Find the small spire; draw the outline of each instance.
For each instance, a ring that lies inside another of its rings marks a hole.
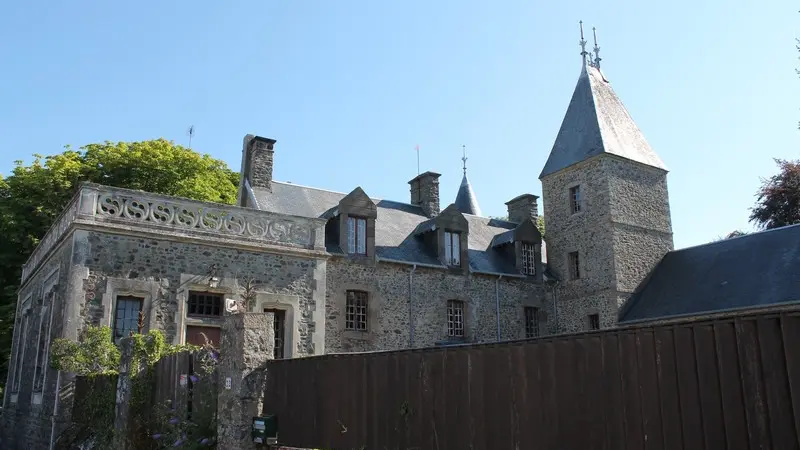
[[[587,60],[586,43],[587,43],[584,38],[582,22],[582,21],[583,20],[579,21],[580,29],[581,41],[580,39],[581,52],[582,60],[584,65],[586,64]]]
[[[463,172],[466,177],[466,162],[468,158],[466,156],[466,152],[465,145],[462,145],[462,150],[463,154],[462,158],[463,166]]]
[[[599,56],[599,53],[600,49],[597,44],[596,31],[595,27],[593,27],[594,45],[593,52],[594,50],[594,56],[593,66],[598,69],[600,69],[600,65],[601,59]]]

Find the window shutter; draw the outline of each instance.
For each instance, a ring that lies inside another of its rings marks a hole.
[[[446,264],[451,264],[452,258],[452,235],[449,231],[444,233],[445,239],[445,254]]]
[[[348,248],[347,253],[355,253],[355,219],[351,217],[348,217],[348,222],[347,226],[348,226],[347,232]]]
[[[452,258],[452,263],[455,265],[460,265],[460,233],[454,233],[450,236],[452,236],[452,250],[453,254]]]
[[[366,254],[366,219],[359,219],[357,223],[357,233],[358,238],[357,240],[358,246],[357,253],[362,254]]]

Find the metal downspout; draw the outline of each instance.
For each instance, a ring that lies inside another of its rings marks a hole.
[[[497,332],[497,341],[499,342],[501,339],[500,310],[499,287],[499,283],[503,276],[504,275],[500,275],[496,280],[496,310]]]
[[[555,325],[555,334],[559,334],[560,330],[558,318],[558,312],[557,291],[557,287],[560,282],[556,281],[552,286],[553,301]]]
[[[413,348],[414,344],[414,329],[413,292],[413,276],[417,266],[416,264],[413,264],[411,271],[409,273],[409,348]]]

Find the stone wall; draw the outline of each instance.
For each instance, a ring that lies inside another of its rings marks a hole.
[[[191,321],[184,316],[188,290],[219,292],[231,299],[242,301],[244,279],[255,279],[256,300],[246,307],[250,311],[262,311],[266,307],[293,309],[294,326],[297,338],[292,352],[295,357],[324,353],[324,327],[316,325],[315,312],[324,305],[316,303],[324,298],[315,295],[319,287],[324,287],[324,281],[317,280],[319,269],[324,269],[325,261],[270,253],[263,253],[158,239],[111,234],[99,232],[87,232],[86,237],[90,250],[90,255],[85,262],[89,272],[85,288],[89,301],[83,302],[81,308],[84,324],[112,326],[113,301],[117,295],[137,295],[145,298],[145,320],[149,328],[163,329],[169,342],[182,343],[186,325],[209,326],[221,326],[220,320],[206,319]],[[212,288],[207,281],[216,266],[219,285]]]
[[[71,239],[64,239],[42,262],[21,287],[19,293],[11,358],[2,414],[2,435],[0,439],[0,448],[13,448],[47,449],[52,436],[58,436],[69,422],[71,409],[71,398],[62,398],[56,410],[56,392],[69,390],[70,379],[60,377],[58,372],[50,368],[47,352],[50,348],[46,346],[40,351],[40,338],[46,342],[62,334],[63,330],[61,319],[65,310],[65,299],[70,298],[69,270],[73,247]],[[41,389],[34,389],[34,379],[41,380]]]
[[[373,263],[354,260],[346,257],[336,257],[328,261],[328,277],[326,299],[326,347],[327,353],[402,349],[411,346],[411,327],[413,318],[413,347],[431,346],[447,339],[447,299],[461,300],[465,302],[466,324],[466,342],[484,342],[497,340],[496,276],[477,274],[463,274],[452,271],[383,262]],[[542,284],[519,278],[503,278],[499,282],[501,340],[525,338],[524,306],[540,307],[542,318],[553,318],[552,299]],[[368,332],[345,330],[346,290],[359,290],[368,292]],[[551,333],[551,326],[544,320],[540,326],[542,334]],[[413,302],[409,305],[409,282],[413,292]]]

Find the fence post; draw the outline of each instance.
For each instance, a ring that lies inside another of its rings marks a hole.
[[[120,343],[120,362],[119,373],[117,382],[114,426],[115,430],[114,439],[115,448],[121,450],[129,449],[128,442],[128,438],[130,435],[130,406],[132,385],[131,378],[139,369],[139,364],[133,360],[134,346],[134,340],[131,338],[123,338]]]
[[[218,367],[219,372],[218,425],[218,448],[229,450],[239,450],[261,448],[252,442],[251,434],[252,418],[260,415],[266,379],[266,362],[273,358],[274,344],[273,313],[240,313],[225,317],[221,335],[220,361]]]

